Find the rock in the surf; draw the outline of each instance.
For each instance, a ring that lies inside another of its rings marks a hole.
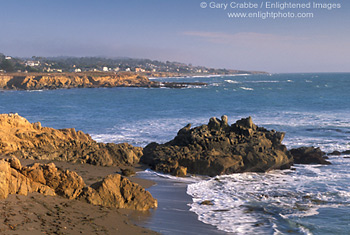
[[[150,165],[153,170],[178,175],[180,166],[186,168],[188,173],[213,176],[218,175],[242,172],[265,172],[274,169],[285,169],[290,167],[293,163],[293,158],[286,148],[281,142],[284,137],[284,133],[259,127],[254,124],[251,117],[242,119],[231,125],[228,124],[227,117],[223,116],[221,120],[215,117],[210,119],[208,124],[193,128],[192,129],[190,124],[180,130],[174,139],[164,144],[151,143],[144,148],[143,155],[141,162]]]
[[[327,154],[330,155],[339,156],[343,154],[339,151],[336,150],[330,153]]]
[[[295,149],[291,149],[290,152],[292,155],[294,159],[294,163],[299,164],[331,164],[329,161],[325,160],[325,157],[326,153],[322,151],[321,150],[320,148],[310,147],[302,147]]]

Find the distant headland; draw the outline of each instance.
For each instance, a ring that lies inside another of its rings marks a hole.
[[[33,90],[50,89],[85,88],[110,87],[150,87],[158,88],[162,87],[173,88],[184,88],[192,85],[201,86],[207,85],[206,83],[194,82],[161,82],[148,80],[151,77],[180,77],[203,76],[241,75],[250,74],[262,74],[266,72],[207,68],[207,67],[168,61],[164,62],[146,59],[117,58],[87,57],[48,57],[17,58],[10,56],[6,56],[0,53],[0,89],[7,90]]]
[[[163,87],[170,88],[183,88],[191,85],[202,86],[208,85],[206,83],[194,82],[165,82],[151,81],[145,76],[130,72],[120,72],[116,73],[106,72],[91,72],[69,73],[25,73],[0,73],[0,89],[5,90],[32,90],[55,89],[86,88],[98,88],[102,87],[106,88],[119,87],[138,87],[159,88]]]

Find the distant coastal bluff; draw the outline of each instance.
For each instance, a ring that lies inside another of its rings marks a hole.
[[[101,72],[84,72],[82,73],[4,73],[0,74],[0,89],[5,90],[32,90],[55,89],[84,88],[94,88],[129,87],[141,87],[158,88],[162,87],[173,88],[183,88],[192,85],[207,85],[204,83],[186,83],[164,82],[151,81],[145,76],[130,72],[113,73],[109,72],[105,73]]]

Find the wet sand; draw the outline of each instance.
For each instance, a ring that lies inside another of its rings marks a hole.
[[[162,234],[170,235],[185,234],[191,235],[204,234],[229,234],[218,230],[214,226],[203,223],[197,219],[197,215],[189,210],[190,208],[188,204],[192,203],[192,199],[186,192],[188,183],[179,180],[161,177],[151,173],[143,172],[139,172],[136,176],[156,182],[156,184],[147,190],[158,200],[158,209],[151,212],[151,216],[141,218],[135,222],[139,225],[161,233]]]

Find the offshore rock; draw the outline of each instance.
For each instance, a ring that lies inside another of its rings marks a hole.
[[[22,167],[18,159],[13,157],[9,159],[0,160],[0,199],[5,199],[10,194],[28,195],[30,193],[37,192],[46,195],[54,196],[58,195],[70,199],[76,199],[83,200],[89,203],[96,205],[145,211],[146,210],[157,207],[157,200],[152,197],[152,195],[140,186],[119,175],[110,175],[101,181],[94,184],[87,188],[82,178],[75,172],[67,170],[64,171],[56,167],[53,163],[47,164],[42,164],[36,163],[30,166]]]
[[[135,147],[126,143],[118,144],[110,143],[106,144],[102,143],[98,143],[92,139],[89,135],[80,131],[76,131],[74,128],[57,130],[52,128],[42,127],[39,122],[33,124],[17,114],[0,114],[0,154],[5,155],[13,155],[20,158],[67,161],[72,162],[87,163],[95,165],[107,166],[128,165],[132,165],[139,162],[142,152],[142,147]]]
[[[335,151],[337,150],[334,151],[330,153],[328,153],[328,155],[332,155],[339,156],[343,154],[339,151]]]
[[[294,159],[294,163],[299,164],[326,164],[324,165],[332,164],[329,161],[325,160],[325,157],[326,153],[322,151],[321,150],[320,148],[310,147],[301,147],[297,149],[291,149],[290,152]]]
[[[265,128],[256,126],[250,117],[242,119],[231,125],[228,125],[227,117],[225,115],[220,119],[214,117],[210,119],[208,125],[203,125],[192,129],[190,124],[180,130],[174,139],[164,144],[151,143],[144,148],[143,155],[141,162],[149,165],[154,170],[177,175],[181,167],[186,168],[188,173],[213,176],[218,175],[245,172],[265,172],[274,169],[285,169],[290,167],[293,163],[293,159],[285,146],[281,143],[284,137],[284,133],[280,132],[266,130]]]

